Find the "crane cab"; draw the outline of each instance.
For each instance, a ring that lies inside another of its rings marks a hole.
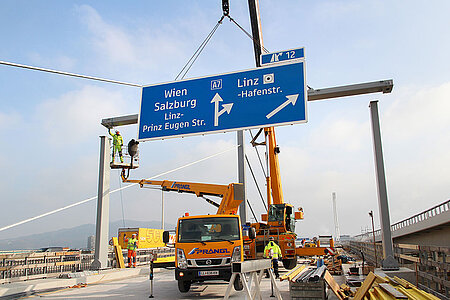
[[[303,218],[303,212],[301,208],[299,208],[299,211],[295,211],[295,207],[290,204],[285,203],[281,204],[273,204],[269,205],[268,214],[262,215],[262,220],[268,222],[268,226],[275,228],[280,232],[295,232],[295,221]]]

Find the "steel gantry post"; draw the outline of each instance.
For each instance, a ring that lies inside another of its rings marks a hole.
[[[94,260],[91,266],[91,268],[96,270],[108,268],[108,242],[109,220],[109,204],[110,182],[110,168],[109,164],[110,156],[110,141],[108,137],[104,136],[100,136],[100,152],[99,175],[98,189],[97,206],[96,232],[95,239],[95,247]]]
[[[376,174],[377,178],[377,185],[379,208],[381,228],[383,249],[383,259],[381,263],[382,270],[399,270],[399,265],[394,256],[390,220],[385,174],[381,139],[381,135],[378,110],[378,101],[371,101],[370,104],[371,120],[372,124],[373,142]]]
[[[241,182],[244,186],[244,201],[240,204],[239,209],[242,224],[246,224],[247,214],[247,209],[245,175],[245,149],[244,145],[245,143],[244,134],[244,130],[237,131],[238,151],[238,179],[240,184]],[[256,66],[260,68],[260,57],[262,49],[262,37],[260,24],[259,11],[259,7],[258,0],[248,0],[249,8],[250,18],[252,29],[252,34],[254,43],[255,59]]]
[[[240,129],[237,133],[237,137],[238,149],[237,148],[238,156],[238,182],[243,184],[243,197],[244,201],[239,205],[239,213],[241,220],[241,225],[246,224],[247,220],[246,188],[245,181],[246,183],[245,174],[245,146],[244,131]]]

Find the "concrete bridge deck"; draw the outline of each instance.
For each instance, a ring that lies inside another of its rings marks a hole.
[[[395,223],[391,227],[392,237],[395,243],[402,243],[431,246],[450,247],[450,200],[447,200],[442,203],[408,218]],[[357,236],[355,238],[360,241],[372,241],[372,232],[368,232]],[[375,230],[375,238],[377,242],[381,242],[381,230]]]
[[[97,275],[68,279],[51,278],[6,284],[0,286],[0,299],[38,298],[45,299],[101,299],[110,297],[116,299],[141,299],[148,298],[150,294],[149,266],[133,269],[118,269],[101,272]],[[223,299],[228,284],[224,281],[210,282],[202,284],[193,284],[189,293],[180,293],[177,286],[177,282],[174,278],[174,270],[170,268],[156,268],[154,275],[154,288],[153,295],[155,299]],[[277,299],[272,297],[270,279],[263,278],[261,283],[262,299]],[[283,299],[290,299],[288,280],[282,282],[276,280]],[[245,292],[232,290],[230,299],[241,299],[245,298]],[[345,281],[344,276],[334,276],[339,285]],[[329,289],[327,298],[331,300],[337,299]],[[284,268],[280,268],[280,275],[287,272]]]

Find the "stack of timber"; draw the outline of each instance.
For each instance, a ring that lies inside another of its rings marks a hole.
[[[391,278],[390,276],[382,277],[378,276],[371,272],[367,277],[360,288],[356,292],[353,300],[360,300],[365,299],[369,300],[374,299],[411,299],[438,300],[439,298],[422,290],[405,280],[398,277]]]

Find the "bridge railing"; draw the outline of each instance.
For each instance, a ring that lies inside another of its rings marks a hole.
[[[52,252],[31,251],[19,253],[0,253],[0,284],[27,280],[54,277],[59,277],[63,274],[89,270],[94,259],[94,255],[93,251],[72,250],[68,251]],[[146,265],[150,263],[152,254],[156,253],[158,257],[162,258],[172,256],[174,256],[174,249],[164,248],[153,248],[151,249],[137,249],[137,265]],[[108,256],[108,267],[114,267],[117,265],[113,251],[110,249]],[[125,261],[127,255],[126,250],[123,253]]]
[[[391,225],[391,232],[395,233],[394,232],[405,228],[410,226],[427,220],[450,210],[450,199],[446,201],[427,210],[400,221]],[[373,237],[372,232],[367,232],[356,236],[355,235],[355,239],[359,241],[370,241]],[[375,238],[380,241],[381,238],[381,229],[376,229],[375,232]]]
[[[56,277],[65,272],[74,272],[82,269],[91,263],[93,259],[93,253],[83,253],[79,250],[75,251],[45,252],[5,253],[0,255],[0,283],[4,283],[9,282],[13,279],[18,281],[25,280],[49,277]]]
[[[450,282],[448,276],[450,269],[450,247],[445,247],[423,246],[408,244],[394,244],[394,255],[402,266],[407,267],[415,271],[416,275],[416,285],[438,296],[444,295],[446,297],[450,297]],[[362,252],[366,261],[379,267],[381,263],[382,255],[382,244],[376,243],[377,262],[375,264],[375,253],[373,243],[367,242],[351,241],[349,245],[351,251],[358,255]]]
[[[168,258],[172,257],[174,262],[175,248],[162,247],[160,248],[137,249],[136,258],[136,264],[137,266],[150,264],[153,255],[156,253],[157,259],[169,262]],[[122,252],[124,259],[125,265],[128,265],[127,254],[127,249],[123,249]],[[108,266],[117,267],[117,263],[113,257],[112,252],[110,262]]]

